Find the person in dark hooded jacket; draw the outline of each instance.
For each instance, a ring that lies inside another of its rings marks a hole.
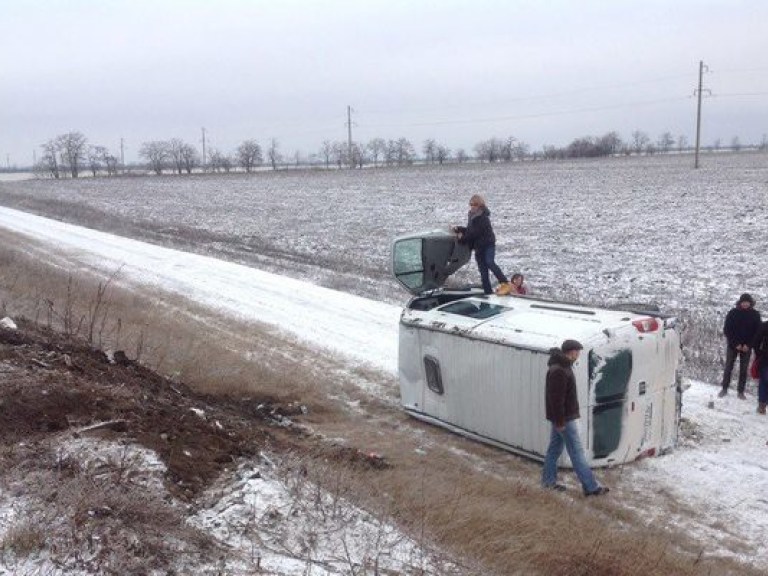
[[[737,393],[740,399],[745,399],[745,389],[752,344],[761,325],[760,313],[754,309],[755,301],[750,294],[744,292],[736,303],[735,307],[730,310],[726,316],[723,331],[727,341],[726,362],[719,396],[723,397],[727,394],[731,379],[732,372],[737,356],[739,359],[739,369]]]
[[[493,272],[499,283],[496,293],[500,295],[506,295],[510,293],[511,287],[506,277],[495,262],[495,236],[490,219],[490,211],[487,207],[484,198],[477,194],[471,197],[469,204],[468,222],[466,227],[457,226],[453,228],[460,243],[465,244],[474,250],[475,258],[480,273],[482,286],[485,294],[492,294],[489,272]]]
[[[577,361],[583,346],[577,340],[564,340],[560,348],[553,348],[550,353],[545,389],[546,417],[551,424],[551,435],[543,466],[542,477],[542,487],[564,492],[565,486],[557,482],[557,463],[565,446],[575,472],[582,486],[585,496],[601,495],[606,494],[610,489],[599,484],[587,462],[580,438],[577,422],[580,416],[576,382],[572,366]]]

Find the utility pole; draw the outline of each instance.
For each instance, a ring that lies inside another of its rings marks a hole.
[[[352,125],[351,116],[352,108],[348,104],[347,108],[347,112],[348,120],[347,118],[348,136],[348,156],[349,160],[350,168],[354,168],[353,158],[352,153]]]
[[[202,167],[204,174],[206,171],[206,130],[203,126],[202,131]]]
[[[700,135],[701,119],[702,95],[705,89],[703,87],[703,74],[706,67],[702,61],[700,61],[699,72],[699,80],[698,89],[694,92],[698,97],[697,110],[696,131],[695,154],[695,169],[699,168]]]

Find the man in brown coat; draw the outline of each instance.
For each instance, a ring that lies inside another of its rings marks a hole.
[[[597,482],[587,462],[581,442],[576,422],[580,416],[576,382],[572,366],[578,359],[583,347],[577,340],[565,340],[560,347],[551,349],[546,380],[546,419],[552,423],[550,443],[545,457],[542,475],[542,486],[564,492],[565,486],[557,482],[557,462],[565,446],[575,472],[582,485],[583,492],[587,496],[604,495],[610,490]]]

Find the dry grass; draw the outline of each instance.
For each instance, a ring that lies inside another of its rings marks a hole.
[[[598,500],[552,494],[538,489],[539,465],[408,420],[393,404],[369,398],[356,413],[343,408],[341,399],[363,394],[351,384],[353,378],[367,375],[348,375],[333,358],[326,358],[255,326],[222,319],[194,304],[166,294],[122,290],[116,281],[101,296],[110,314],[94,324],[95,344],[118,348],[167,374],[172,374],[199,390],[212,393],[245,394],[256,389],[286,399],[299,399],[310,407],[309,420],[320,438],[343,438],[350,445],[385,454],[391,467],[384,469],[346,468],[337,461],[338,448],[326,440],[308,444],[308,454],[299,466],[310,481],[399,524],[426,547],[438,545],[464,566],[466,574],[639,575],[758,574],[729,560],[707,556],[699,544],[671,527],[648,527],[620,507],[619,495]],[[59,328],[64,325],[65,309],[74,318],[87,317],[105,280],[81,274],[73,278],[66,269],[48,267],[5,242],[0,250],[0,306]],[[89,509],[102,501],[120,509],[128,504],[115,501],[98,485],[82,497],[90,502]],[[170,527],[175,521],[171,513],[160,523]],[[68,492],[79,495],[74,484]]]
[[[112,462],[93,465],[86,455],[74,454],[64,457],[39,444],[26,447],[17,454],[14,470],[6,479],[9,489],[25,503],[24,516],[7,531],[0,545],[6,566],[14,566],[16,562],[31,554],[45,552],[54,565],[64,569],[83,570],[87,573],[112,574],[139,574],[176,566],[179,552],[191,557],[203,557],[216,549],[212,539],[187,525],[182,511],[170,503],[163,493],[147,491],[143,486],[130,480],[133,464]]]

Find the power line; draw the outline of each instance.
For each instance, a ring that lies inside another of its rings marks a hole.
[[[471,119],[453,120],[444,120],[429,122],[401,123],[395,124],[377,124],[367,125],[366,128],[399,127],[401,128],[431,126],[465,124],[471,124],[515,120],[520,120],[560,116],[588,112],[593,112],[631,107],[650,105],[662,103],[677,102],[691,99],[687,96],[685,97],[679,97],[627,103],[592,107],[574,108],[574,109],[519,115],[487,117]]]
[[[764,96],[768,95],[768,92],[754,92],[752,93],[719,93],[713,95],[714,98],[733,97],[745,97]]]
[[[560,92],[546,93],[487,101],[470,103],[469,105],[477,106],[500,105],[524,102],[534,100],[553,99],[597,91],[604,91],[614,89],[632,88],[639,85],[656,83],[674,79],[683,79],[690,80],[692,75],[688,74],[679,74],[660,77],[617,84],[593,85]],[[365,110],[369,114],[389,114],[393,112],[377,110]],[[468,105],[457,105],[455,106],[442,107],[441,110],[449,110],[462,108],[466,108]],[[434,107],[429,109],[434,112]]]

